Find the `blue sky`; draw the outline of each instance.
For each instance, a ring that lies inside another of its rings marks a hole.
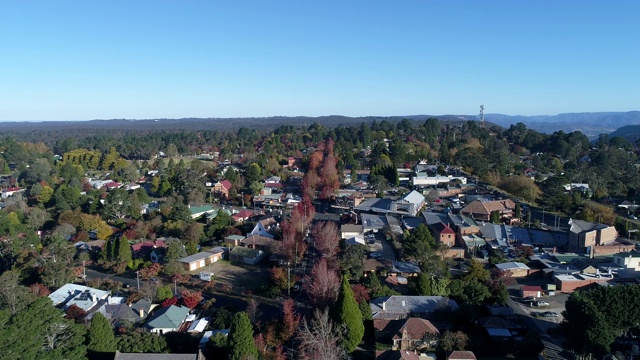
[[[14,1],[0,1],[0,120],[77,120],[123,118],[137,119],[148,118],[341,115],[476,114],[483,103],[487,112],[515,115],[555,114],[565,112],[622,111],[638,110],[640,67],[640,1],[537,0],[473,1],[127,1]]]

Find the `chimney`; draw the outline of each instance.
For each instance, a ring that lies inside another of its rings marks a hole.
[[[144,309],[140,308],[142,309],[139,309],[139,314],[140,318],[143,318],[144,316]]]
[[[384,300],[382,303],[382,310],[385,311],[386,311],[386,303]]]

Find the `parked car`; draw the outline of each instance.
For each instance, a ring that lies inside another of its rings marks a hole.
[[[549,306],[549,303],[548,303],[544,301],[536,301],[532,304],[537,307],[542,307]]]
[[[633,214],[628,216],[630,217],[628,218],[635,220],[639,219],[634,215]]]
[[[548,311],[541,314],[542,317],[551,318],[559,317],[559,314],[556,312],[555,312]]]

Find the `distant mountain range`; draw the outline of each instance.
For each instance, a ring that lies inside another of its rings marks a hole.
[[[308,126],[316,122],[325,126],[350,125],[355,123],[387,120],[392,122],[407,119],[422,121],[432,117],[448,121],[456,121],[479,120],[478,115],[426,115],[350,117],[337,115],[315,117],[306,117],[302,116],[292,117],[278,116],[274,117],[234,118],[197,118],[133,120],[121,119],[77,121],[15,122],[0,122],[0,133],[18,133],[47,130],[59,131],[72,130],[95,130],[134,131],[173,130],[187,129],[191,130],[228,129],[236,129],[242,127],[268,129],[283,125]],[[628,112],[569,113],[554,115],[524,116],[514,116],[499,114],[485,114],[485,121],[507,128],[512,124],[523,123],[529,128],[544,133],[552,133],[559,130],[566,132],[580,131],[592,139],[597,138],[600,134],[613,132],[622,127],[629,125],[636,125],[640,128],[640,111]],[[625,130],[625,134],[640,133],[640,130],[632,128]]]

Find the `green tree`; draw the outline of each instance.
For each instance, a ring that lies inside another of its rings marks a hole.
[[[425,273],[421,273],[418,278],[416,284],[416,289],[419,295],[424,296],[431,296],[432,294],[432,288],[431,279],[429,275]]]
[[[117,251],[116,260],[119,262],[125,262],[127,263],[132,260],[132,256],[131,249],[130,245],[126,236],[122,235],[118,241],[118,247]]]
[[[247,314],[243,312],[240,312],[235,314],[230,327],[228,335],[227,343],[229,354],[229,360],[241,360],[258,359],[258,351],[253,338],[253,328]]]
[[[160,285],[156,291],[156,299],[160,302],[161,302],[174,296],[173,291],[169,285]]]
[[[100,313],[98,312],[92,317],[88,335],[88,351],[95,353],[106,353],[115,352],[117,348],[117,343],[110,322]]]
[[[364,335],[364,326],[362,314],[354,297],[353,292],[349,284],[347,276],[345,275],[342,280],[341,288],[334,309],[333,308],[334,313],[333,317],[335,322],[343,327],[346,332],[343,338],[343,345],[349,353],[353,352],[361,341]]]
[[[248,167],[246,171],[245,176],[248,182],[250,183],[259,181],[261,178],[262,171],[260,167],[257,163],[251,163]]]
[[[145,332],[135,331],[133,332],[123,334],[117,337],[117,343],[118,351],[125,353],[166,353],[168,349],[166,340],[161,335]]]

